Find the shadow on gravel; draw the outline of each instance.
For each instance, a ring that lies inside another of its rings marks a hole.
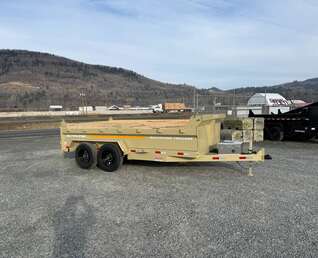
[[[289,140],[283,140],[283,142],[299,143],[312,144],[318,144],[318,139],[305,140],[301,140],[293,139],[295,140],[291,139],[287,139]],[[273,141],[274,143],[276,142],[274,141]]]
[[[83,196],[70,196],[67,200],[65,204],[61,209],[55,213],[53,218],[55,235],[54,244],[53,257],[85,257],[84,253],[84,249],[87,241],[87,234],[89,229],[95,222],[95,217],[93,212],[91,208],[87,203]]]
[[[211,168],[211,171],[216,171],[219,169],[226,169],[231,171],[240,173],[246,170],[248,166],[244,165],[240,166],[236,163],[232,162],[233,163],[219,162],[188,162],[186,163],[170,162],[167,163],[163,162],[147,161],[131,160],[126,160],[123,165],[136,165],[146,167],[167,168],[171,168],[172,171],[176,173],[175,168],[181,167],[188,168],[198,169],[203,168]]]

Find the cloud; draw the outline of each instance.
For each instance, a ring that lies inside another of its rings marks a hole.
[[[138,0],[134,1],[122,0],[72,0],[66,1],[12,0],[0,4],[0,48],[17,48],[50,52],[86,62],[117,66],[128,68],[152,78],[169,82],[188,83],[201,87],[211,87],[230,88],[244,86],[268,85],[288,81],[304,79],[317,76],[318,58],[318,21],[316,17],[318,6],[314,0],[279,0],[256,1],[240,0],[178,0],[172,1]]]

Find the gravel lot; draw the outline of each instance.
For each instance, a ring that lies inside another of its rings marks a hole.
[[[158,256],[179,257],[183,256],[190,257],[224,256],[231,257],[318,257],[318,143],[297,143],[293,142],[275,143],[267,142],[263,144],[274,159],[263,164],[254,169],[254,177],[248,177],[232,164],[166,165],[141,162],[129,162],[117,173],[106,173],[96,169],[85,171],[76,167],[74,160],[64,159],[60,155],[57,136],[0,139],[0,257],[145,257]]]

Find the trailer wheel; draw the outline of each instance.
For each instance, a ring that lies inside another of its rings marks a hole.
[[[96,146],[92,145],[94,144],[86,143],[83,143],[79,144],[75,151],[75,158],[77,165],[81,168],[85,169],[89,169],[94,165],[96,164]]]
[[[114,144],[106,144],[102,146],[98,152],[97,160],[98,166],[101,169],[107,172],[111,172],[115,171],[120,168],[123,163],[123,156],[118,146]]]
[[[269,129],[269,136],[270,140],[275,141],[282,141],[284,137],[284,133],[282,129],[283,128],[276,126],[278,127],[273,127]]]

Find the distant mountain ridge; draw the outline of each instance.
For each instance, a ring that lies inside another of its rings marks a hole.
[[[184,102],[188,105],[192,106],[195,87],[184,84],[179,85],[160,82],[122,68],[98,65],[91,65],[50,54],[23,50],[0,50],[0,109],[47,109],[50,104],[59,104],[70,109],[76,109],[83,104],[83,99],[80,95],[86,94],[85,100],[88,105],[149,105],[168,101],[173,102]],[[318,101],[318,78],[314,78],[303,81],[296,81],[273,86],[239,88],[235,89],[236,104],[246,104],[248,97],[255,93],[267,92],[279,93],[289,99],[301,99],[309,102]],[[224,104],[233,104],[232,98],[234,90],[222,90],[215,87],[208,89],[195,89],[200,96],[200,105],[213,105],[214,101]],[[213,96],[223,96],[216,100]]]
[[[145,105],[154,104],[160,101],[181,98],[179,99],[192,97],[194,87],[185,84],[179,85],[164,83],[147,78],[132,71],[120,68],[98,65],[91,65],[61,57],[45,53],[20,50],[0,50],[0,108],[47,108],[49,104],[60,104],[70,108],[75,108],[79,106],[82,100],[80,94],[85,93],[87,103],[90,105],[110,105],[114,104],[121,105],[125,104],[136,105]]]
[[[288,99],[300,99],[304,100],[308,102],[313,102],[318,101],[318,78],[314,78],[301,81],[295,81],[272,86],[254,87],[237,88],[235,90],[237,94],[242,94],[263,93],[265,92],[270,93],[278,93],[282,95]]]

